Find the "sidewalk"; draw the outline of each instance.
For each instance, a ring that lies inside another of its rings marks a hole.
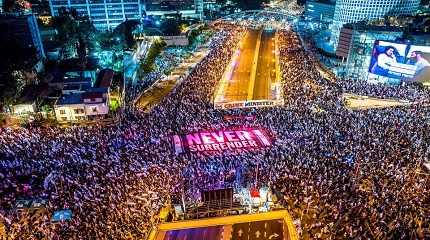
[[[353,110],[364,110],[376,108],[385,108],[403,106],[409,106],[414,104],[418,104],[416,102],[412,102],[405,100],[399,99],[395,99],[379,98],[366,96],[347,93],[344,93],[342,96],[343,99],[347,108]]]
[[[146,112],[150,112],[152,108],[161,102],[163,98],[167,96],[174,88],[175,86],[188,76],[198,62],[199,62],[206,56],[208,52],[208,48],[203,48],[193,54],[190,58],[185,59],[181,64],[173,69],[170,75],[163,79],[158,80],[138,97],[134,104],[137,107],[144,110]]]

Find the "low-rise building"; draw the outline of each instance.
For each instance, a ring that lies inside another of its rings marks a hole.
[[[86,118],[92,120],[108,114],[109,110],[109,95],[107,89],[108,88],[94,88],[90,91],[88,91],[82,94],[82,101],[84,102],[85,106],[85,115],[88,117]]]
[[[109,114],[110,94],[110,90],[114,74],[113,70],[109,69],[104,69],[100,71],[93,88],[91,84],[91,79],[87,78],[68,78],[63,81],[62,92],[62,96],[59,98],[54,106],[55,114],[58,122],[77,122],[85,120],[92,120],[105,118]]]
[[[92,79],[87,77],[67,77],[63,78],[62,76],[58,76],[52,80],[49,84],[50,87],[53,87],[59,90],[64,91],[63,93],[67,94],[69,92],[67,92],[70,88],[75,89],[80,89],[80,92],[83,92],[89,88],[92,87]]]
[[[19,13],[4,13],[0,15],[0,28],[2,31],[2,39],[4,39],[16,41],[26,47],[35,49],[36,56],[35,57],[37,60],[45,58],[45,54],[43,44],[36,18],[33,14]]]
[[[92,88],[87,91],[83,93],[78,93],[64,94],[59,98],[54,106],[55,114],[58,122],[77,122],[85,120],[91,120],[103,118],[109,113],[109,97],[108,93],[107,88]]]
[[[55,115],[58,122],[65,122],[85,120],[85,105],[82,100],[82,94],[80,93],[75,93],[73,94],[67,94],[63,95],[59,98],[54,106]]]
[[[12,106],[12,110],[14,115],[20,115],[35,114],[36,112],[36,106],[35,102],[28,102],[24,103],[15,104]]]

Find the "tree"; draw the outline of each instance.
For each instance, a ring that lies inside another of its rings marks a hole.
[[[147,57],[145,59],[140,65],[139,72],[140,77],[141,77],[145,74],[149,73],[149,72],[153,71],[154,67],[155,58],[160,54],[162,50],[166,45],[166,43],[162,41],[157,41],[153,43],[148,51]]]
[[[4,109],[2,110],[5,110],[9,112],[12,110],[11,108],[15,101],[14,97],[12,96],[7,95],[3,96],[1,100],[2,100],[3,107]]]
[[[305,5],[306,1],[307,0],[297,0],[296,3],[301,6]]]
[[[165,19],[161,24],[160,29],[162,31],[164,35],[171,36],[175,36],[180,35],[180,28],[179,24],[177,20],[172,18],[167,18],[169,19]]]
[[[78,57],[80,61],[80,64],[84,66],[86,64],[86,60],[87,50],[86,44],[83,39],[82,37],[79,37],[77,45],[77,51]]]
[[[116,37],[123,43],[126,48],[132,48],[135,46],[136,42],[133,35],[133,31],[137,28],[140,23],[138,21],[134,20],[126,20],[115,28],[113,32]]]
[[[6,12],[19,12],[30,11],[31,9],[31,5],[28,1],[22,0],[6,0],[4,1],[3,10]]]
[[[23,46],[18,42],[13,39],[3,39],[0,42],[0,59],[3,61],[0,61],[0,83],[3,85],[0,89],[0,96],[6,96],[13,97],[19,95],[22,88],[23,83],[27,82],[27,75],[23,72],[32,66],[36,60],[35,58],[36,54],[36,49]],[[0,31],[2,29],[0,25]]]
[[[136,43],[136,42],[133,35],[133,31],[136,27],[136,25],[133,25],[129,23],[127,25],[126,23],[125,32],[124,30],[125,43],[128,48],[132,48]]]
[[[267,3],[270,1],[266,0],[233,0],[233,4],[234,2],[236,6],[244,10],[251,10],[260,9],[262,5],[262,3]]]
[[[52,106],[48,105],[50,104],[46,104],[41,107],[41,111],[45,113],[47,115],[52,112],[53,112],[53,110]]]
[[[69,10],[60,7],[59,11],[59,15],[53,18],[53,26],[58,32],[57,36],[57,40],[63,45],[63,49],[75,52],[77,49],[75,48],[85,42],[86,46],[95,38],[95,28],[92,24],[88,17],[83,17],[79,16],[78,12],[73,9]],[[77,44],[79,40],[81,44]]]

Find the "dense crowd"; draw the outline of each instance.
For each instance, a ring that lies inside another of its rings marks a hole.
[[[423,239],[429,236],[429,196],[429,176],[417,174],[417,170],[422,168],[423,161],[428,161],[430,137],[428,130],[430,111],[420,103],[410,108],[394,108],[378,110],[348,111],[339,100],[342,93],[347,92],[384,97],[402,98],[406,96],[420,102],[428,98],[429,91],[415,86],[401,86],[371,85],[350,80],[339,80],[334,84],[320,76],[312,63],[314,61],[298,44],[297,36],[291,32],[282,32],[280,40],[281,50],[281,64],[287,102],[292,103],[293,107],[302,106],[294,111],[284,112],[280,109],[270,113],[264,122],[270,121],[269,125],[285,127],[278,128],[277,139],[283,143],[277,153],[268,159],[280,159],[274,180],[285,195],[285,201],[297,219],[301,219],[302,238],[343,239]]]
[[[111,127],[97,126],[89,127],[0,129],[0,223],[5,226],[4,230],[10,239],[143,239],[158,221],[157,214],[162,207],[184,195],[187,203],[197,202],[199,190],[250,184],[255,178],[258,164],[260,186],[269,184],[282,196],[279,200],[292,214],[302,239],[424,239],[430,237],[430,178],[419,170],[430,155],[430,111],[420,103],[409,107],[359,111],[349,111],[343,104],[340,97],[344,90],[368,93],[371,87],[344,80],[334,82],[323,79],[315,67],[315,62],[302,47],[296,34],[288,29],[278,33],[283,89],[285,107],[244,110],[214,110],[212,100],[213,93],[239,41],[245,35],[245,28],[218,22],[213,28],[218,30],[209,44],[210,52],[178,86],[157,106],[148,114],[133,108],[126,109],[121,124]],[[204,130],[229,128],[234,126],[266,128],[273,138],[272,147],[258,149],[176,155],[172,149],[170,136]],[[16,199],[37,197],[49,199],[45,212],[34,214],[13,210]],[[373,93],[396,97],[412,91],[415,101],[428,96],[428,91],[419,88],[378,86]],[[73,215],[71,222],[50,223],[52,211],[71,208]],[[225,115],[255,116],[249,120],[238,119],[226,120]],[[240,183],[236,175],[241,172]]]

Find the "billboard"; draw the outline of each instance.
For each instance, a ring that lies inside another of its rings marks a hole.
[[[430,46],[423,46],[411,45],[407,56],[407,64],[412,64],[417,67],[416,68],[415,73],[411,81],[416,82],[429,82],[430,80]]]
[[[430,47],[404,44],[377,40],[374,44],[369,68],[369,72],[374,75],[389,78],[410,82],[421,82],[430,81]]]
[[[251,108],[266,107],[270,107],[282,105],[284,104],[283,98],[279,100],[249,100],[241,101],[221,102],[215,102],[214,104],[214,108],[217,109],[226,109],[245,108]]]
[[[264,129],[252,128],[242,128],[239,129],[197,132],[184,135],[175,135],[172,137],[174,150],[176,154],[179,154],[187,152],[206,152],[248,149],[257,149],[269,146],[271,146],[271,141]]]

